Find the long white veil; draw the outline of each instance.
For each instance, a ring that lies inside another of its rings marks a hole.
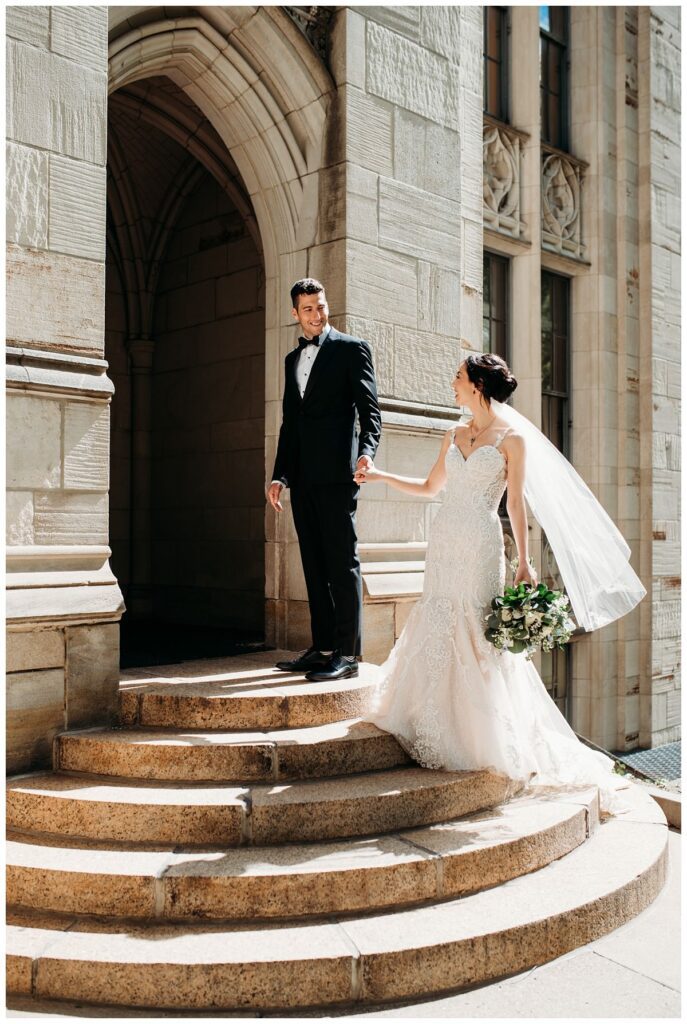
[[[646,590],[629,563],[630,549],[619,530],[586,484],[568,461],[531,421],[506,404],[493,400],[490,405],[496,414],[524,436],[526,450],[525,497],[534,516],[546,534],[557,563],[577,622],[586,630],[595,630],[630,612],[646,594]]]

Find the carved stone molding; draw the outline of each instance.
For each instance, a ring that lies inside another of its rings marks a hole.
[[[22,347],[8,346],[6,350],[6,373],[7,387],[34,393],[49,393],[67,396],[71,400],[83,398],[93,402],[110,402],[115,387],[106,372],[109,365],[104,359],[64,353],[49,349],[34,349]]]
[[[584,260],[586,247],[582,239],[582,185],[585,163],[557,151],[542,147],[542,171],[541,184],[542,206],[542,248],[576,260]]]
[[[334,9],[323,6],[309,6],[284,6],[284,10],[308,40],[325,65],[328,66],[328,51],[330,24],[334,14]]]
[[[521,240],[525,233],[525,225],[521,218],[521,182],[522,134],[507,126],[485,120],[483,127],[483,214],[485,226],[515,239]]]

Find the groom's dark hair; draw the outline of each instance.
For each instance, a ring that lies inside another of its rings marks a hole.
[[[301,295],[309,295],[316,294],[321,291],[325,291],[324,286],[317,280],[313,278],[306,278],[296,281],[290,292],[293,309],[298,309],[298,297]]]

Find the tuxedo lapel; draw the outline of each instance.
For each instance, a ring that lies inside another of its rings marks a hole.
[[[292,354],[291,363],[287,375],[287,386],[293,389],[298,400],[301,400],[300,392],[298,386],[296,373],[300,354],[300,349],[296,349]]]
[[[296,368],[298,365],[298,348],[294,352],[290,352],[288,357],[292,362],[287,362],[285,388],[285,394],[289,391],[293,391],[295,397],[300,401],[302,396],[298,388],[298,382],[296,379]]]
[[[338,334],[332,327],[323,342],[321,343],[320,350],[313,364],[303,397],[304,403],[308,398],[314,386],[325,369],[328,362],[334,352],[335,346],[332,342],[338,338]]]

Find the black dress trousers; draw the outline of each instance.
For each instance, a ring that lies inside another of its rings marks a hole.
[[[294,486],[291,491],[292,510],[299,543],[310,608],[313,647],[322,651],[339,650],[345,656],[359,656],[361,652],[362,580],[357,548],[355,517],[359,487],[354,484],[331,484],[326,486],[316,485]]]

